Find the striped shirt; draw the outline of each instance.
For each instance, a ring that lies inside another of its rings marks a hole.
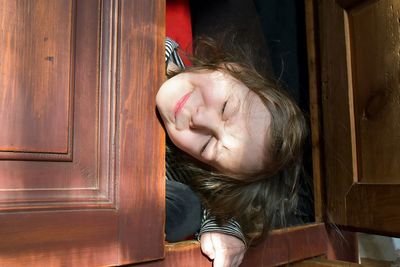
[[[233,220],[229,220],[226,224],[222,225],[218,224],[213,216],[206,210],[204,210],[204,215],[198,235],[199,239],[203,233],[210,232],[217,232],[234,236],[242,240],[247,246],[245,238],[241,230],[240,226],[237,222]],[[184,167],[179,165],[179,160],[174,159],[174,153],[167,149],[166,160],[166,179],[180,182],[184,183],[191,177],[190,172],[186,171]],[[184,64],[179,55],[177,50],[179,46],[175,41],[167,37],[165,43],[165,60],[167,67],[169,63],[173,63],[181,69],[185,68]],[[171,141],[167,140],[167,144]]]

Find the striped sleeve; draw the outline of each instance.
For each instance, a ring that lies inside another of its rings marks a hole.
[[[216,232],[234,236],[241,240],[245,245],[247,247],[247,243],[245,237],[242,232],[240,225],[235,220],[231,219],[225,224],[223,225],[219,225],[216,221],[214,217],[212,216],[205,210],[204,213],[204,218],[202,222],[198,236],[199,239],[201,239],[201,235],[208,232]]]
[[[171,62],[177,65],[179,68],[183,69],[186,67],[185,66],[177,51],[177,50],[179,47],[178,43],[171,39],[167,37],[165,41],[165,61],[167,66],[169,62]]]

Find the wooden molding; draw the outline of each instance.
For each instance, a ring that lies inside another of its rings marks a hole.
[[[319,223],[315,224],[305,225],[291,228],[275,230],[262,242],[256,246],[249,248],[243,261],[240,267],[269,266],[274,266],[293,262],[326,254],[327,250],[328,238],[325,228],[325,224]],[[136,266],[149,266],[153,267],[182,266],[211,267],[212,263],[208,258],[201,253],[200,243],[196,241],[188,241],[165,245],[166,256],[164,260],[135,265]]]

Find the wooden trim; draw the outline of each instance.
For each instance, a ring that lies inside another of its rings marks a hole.
[[[310,259],[306,260],[293,264],[294,267],[351,267],[362,266],[359,264],[355,263],[351,263],[343,261],[334,260],[330,260],[322,258],[316,258],[314,259]]]
[[[305,0],[305,11],[306,33],[307,44],[308,62],[309,84],[310,116],[312,147],[313,180],[314,186],[314,205],[316,222],[323,222],[324,207],[323,198],[322,164],[321,161],[321,147],[320,143],[321,129],[320,92],[318,84],[319,84],[319,75],[318,71],[319,67],[317,54],[316,18],[315,0]]]
[[[343,230],[336,227],[327,227],[327,233],[329,241],[328,244],[327,255],[326,255],[329,260],[336,260],[350,262],[355,263],[353,262],[358,262],[358,242],[357,233],[352,232]]]
[[[293,264],[294,267],[342,267],[340,266],[347,267],[354,267],[359,266],[370,267],[368,266],[375,267],[388,267],[393,266],[391,262],[374,260],[368,259],[362,260],[361,264],[355,263],[351,263],[343,261],[332,260],[328,260],[323,258],[313,258],[315,259],[310,259],[306,260]]]
[[[280,265],[324,254],[327,252],[328,237],[325,229],[325,225],[321,223],[313,224],[272,231],[274,232],[263,242],[248,251],[242,265],[250,267],[255,266],[267,266]]]
[[[240,267],[269,266],[274,266],[288,263],[325,254],[327,253],[328,236],[325,229],[325,225],[321,223],[313,224],[272,231],[266,240],[248,250]],[[136,265],[137,266],[156,267],[179,266],[211,267],[212,263],[208,258],[201,253],[200,243],[196,241],[188,241],[165,245],[166,255],[165,260]]]
[[[340,7],[342,7],[344,9],[349,9],[361,3],[364,0],[336,0],[336,1]]]
[[[398,197],[400,194],[400,184],[372,184],[354,183],[346,196],[346,214],[348,224],[358,229],[385,235],[399,236],[400,230],[400,206],[398,202]]]
[[[165,1],[161,0],[120,0],[119,5],[119,32],[118,59],[119,70],[117,74],[118,80],[118,108],[117,148],[119,149],[116,160],[117,164],[117,176],[121,178],[118,187],[120,192],[118,205],[120,234],[119,239],[119,259],[118,264],[128,264],[134,262],[143,262],[162,258],[164,254],[165,188],[165,139],[164,132],[156,116],[155,109],[155,96],[164,79],[165,64],[164,60],[165,16]]]

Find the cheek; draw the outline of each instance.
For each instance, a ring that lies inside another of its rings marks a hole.
[[[179,148],[185,152],[194,156],[194,153],[196,150],[197,145],[199,142],[198,138],[189,131],[186,130],[182,131],[177,131],[173,125],[167,125],[166,128],[169,136],[172,142]]]
[[[224,83],[219,83],[214,81],[208,82],[204,81],[206,82],[199,83],[196,88],[200,94],[203,100],[206,105],[213,105],[219,103],[225,99],[227,94],[228,89],[225,85]]]
[[[205,159],[201,157],[200,152],[201,147],[209,140],[209,136],[196,132],[190,130],[178,131],[174,128],[170,128],[166,127],[169,136],[172,142],[180,149],[186,153],[197,159],[206,163]]]
[[[226,92],[227,91],[222,88],[206,87],[207,88],[202,88],[201,93],[201,95],[205,104],[209,107],[218,107],[223,104],[227,94]]]
[[[183,78],[180,73],[178,75],[164,82],[159,89],[156,96],[156,104],[158,108],[161,112],[169,112],[172,107],[172,103],[174,103],[181,97],[184,92],[191,90],[192,86],[190,82],[184,79],[184,75]]]

